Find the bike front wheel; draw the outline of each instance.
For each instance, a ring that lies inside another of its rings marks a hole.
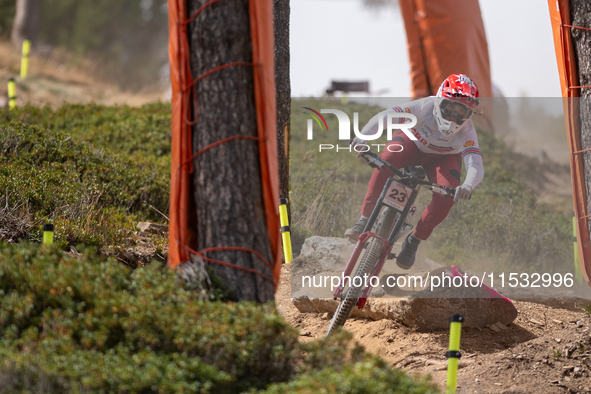
[[[357,303],[363,289],[363,283],[359,286],[354,285],[355,281],[349,280],[349,287],[345,292],[335,312],[325,335],[325,338],[338,327],[343,326],[351,314],[354,308]],[[369,275],[373,270],[381,255],[384,246],[383,242],[375,238],[372,238],[364,255],[352,278],[358,277],[363,278],[366,274]],[[380,236],[386,238],[388,237],[398,212],[390,208],[384,208],[387,210],[383,214],[382,219],[378,224],[376,228],[376,233]]]

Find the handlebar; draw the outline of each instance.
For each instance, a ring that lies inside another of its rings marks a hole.
[[[456,189],[427,181],[417,178],[396,168],[376,154],[370,151],[365,152],[360,152],[359,155],[372,167],[381,171],[385,167],[397,176],[401,178],[409,178],[413,182],[425,186],[434,193],[437,193],[449,198],[453,198],[455,194]]]

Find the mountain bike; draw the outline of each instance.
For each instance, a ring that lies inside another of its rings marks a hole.
[[[413,205],[418,195],[419,186],[426,188],[434,193],[438,193],[446,197],[453,198],[456,188],[447,187],[425,180],[426,176],[425,170],[420,165],[406,165],[401,171],[371,151],[367,151],[359,154],[370,166],[381,171],[389,171],[393,175],[389,177],[361,235],[333,294],[335,300],[340,298],[341,300],[334,314],[325,336],[329,335],[336,327],[344,325],[355,306],[363,308],[372,289],[373,278],[377,278],[387,259],[393,259],[397,257],[392,251],[393,245],[407,232],[413,228],[410,221],[417,208]],[[364,249],[367,249],[358,265],[359,257]],[[357,264],[354,276],[350,275]],[[371,232],[375,223],[375,232]],[[357,278],[366,278],[357,282]]]

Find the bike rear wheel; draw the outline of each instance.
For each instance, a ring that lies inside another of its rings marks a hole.
[[[345,292],[334,314],[325,336],[327,336],[339,326],[343,326],[349,317],[359,298],[363,289],[363,283],[359,286],[355,286],[350,279],[349,287]],[[352,278],[358,277],[362,278],[366,275],[370,274],[378,261],[383,249],[383,242],[373,237],[369,243],[368,248],[354,274]],[[376,232],[379,236],[386,238],[388,237],[398,212],[390,208],[386,207],[381,220],[377,225]]]

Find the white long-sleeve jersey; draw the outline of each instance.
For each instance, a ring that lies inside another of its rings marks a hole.
[[[372,118],[362,129],[361,133],[366,135],[377,134],[380,118],[383,123],[383,130],[387,130],[387,115],[392,112],[399,113],[409,113],[415,115],[417,119],[417,125],[410,130],[417,139],[413,141],[422,152],[434,154],[461,154],[465,165],[467,174],[463,185],[468,186],[473,190],[482,180],[484,176],[484,170],[475,127],[471,119],[465,122],[461,130],[452,136],[445,136],[438,129],[433,110],[437,97],[427,97],[383,111]],[[407,118],[399,118],[397,122],[394,118],[393,123],[404,123]]]

